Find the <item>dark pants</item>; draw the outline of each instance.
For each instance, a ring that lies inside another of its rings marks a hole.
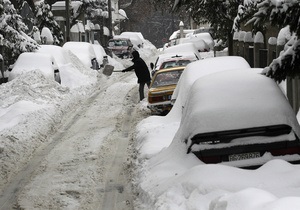
[[[141,102],[144,98],[144,87],[146,83],[149,89],[150,85],[150,81],[147,82],[143,82],[139,83],[139,88],[140,100]]]

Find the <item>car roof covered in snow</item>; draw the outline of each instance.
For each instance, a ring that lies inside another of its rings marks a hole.
[[[199,78],[212,73],[236,69],[243,70],[251,67],[248,63],[244,58],[237,56],[224,56],[218,57],[208,58],[201,60],[188,64],[185,70],[181,76],[176,87],[172,96],[172,100],[176,100],[175,105],[174,103],[175,108],[180,107],[179,111],[181,114],[181,107],[183,107],[186,101],[187,94],[193,83]]]
[[[20,54],[13,67],[10,73],[9,74],[8,80],[10,81],[14,79],[18,76],[22,74],[30,71],[37,70],[41,71],[44,76],[50,79],[54,79],[54,71],[55,61],[53,57],[53,56],[46,54],[31,52],[25,52],[21,54]]]
[[[181,44],[180,44],[172,46],[169,47],[164,49],[164,53],[174,53],[187,52],[191,52],[195,54],[195,56],[196,54],[199,60],[201,58],[200,53],[199,53],[197,48],[196,48],[195,44],[191,43],[183,43]]]
[[[40,45],[39,49],[36,51],[39,53],[49,54],[52,55],[57,63],[58,66],[64,65],[69,63],[71,62],[66,50],[63,48],[59,46],[53,45]]]

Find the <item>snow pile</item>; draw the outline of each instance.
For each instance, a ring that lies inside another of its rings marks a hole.
[[[205,164],[198,159],[191,153],[186,154],[186,147],[183,142],[177,139],[180,122],[181,109],[172,109],[168,115],[163,117],[159,116],[151,116],[141,121],[137,126],[136,141],[135,149],[138,151],[135,171],[136,175],[134,181],[139,196],[136,204],[139,209],[153,209],[159,210],[172,209],[189,210],[193,209],[202,210],[284,210],[298,210],[300,207],[300,184],[299,180],[300,170],[300,165],[293,165],[283,160],[277,159],[269,161],[260,168],[253,170],[248,170],[220,164]],[[193,76],[186,82],[190,83],[195,80]]]

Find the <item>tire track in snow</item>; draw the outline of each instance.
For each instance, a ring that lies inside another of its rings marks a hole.
[[[119,130],[117,133],[113,133],[106,141],[102,149],[105,156],[106,156],[104,164],[101,164],[105,167],[106,175],[103,181],[102,185],[98,190],[102,198],[102,202],[101,202],[97,209],[102,210],[102,209],[119,210],[130,210],[134,209],[133,203],[134,199],[132,191],[131,181],[131,177],[129,169],[130,165],[130,153],[128,149],[130,140],[131,140],[136,123],[137,118],[136,107],[133,105],[138,102],[137,97],[133,97],[138,95],[137,89],[133,88],[129,93],[126,98],[124,105],[124,110],[122,114],[118,119],[119,126]],[[108,153],[105,147],[109,144],[111,149]]]
[[[77,122],[83,117],[85,116],[92,103],[98,98],[101,93],[102,95],[110,85],[107,85],[98,90],[89,98],[85,104],[86,106],[77,107],[77,110],[71,112],[62,125],[59,131],[53,136],[51,141],[47,145],[40,149],[36,151],[31,160],[24,167],[12,180],[3,192],[5,193],[0,197],[0,209],[28,209],[26,203],[30,202],[30,200],[25,201],[17,197],[20,196],[19,195],[30,182],[34,181],[34,177],[39,173],[40,173],[48,167],[47,163],[43,162],[45,157],[56,147],[64,140],[68,130]],[[68,196],[75,200],[80,198],[80,192],[73,190],[66,190],[64,193]],[[25,206],[19,206],[18,201]],[[125,75],[122,75],[122,79],[126,77]],[[65,196],[65,194],[61,194],[60,196]],[[37,197],[43,195],[36,195]],[[50,203],[49,206],[54,205]],[[40,181],[41,184],[44,181]],[[122,191],[121,187],[119,191]],[[53,202],[58,202],[54,200]],[[72,163],[68,163],[72,165]],[[36,206],[38,208],[40,207]]]

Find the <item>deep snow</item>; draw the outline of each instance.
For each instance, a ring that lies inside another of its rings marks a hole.
[[[137,154],[136,159],[132,159],[134,175],[132,179],[135,192],[138,196],[135,205],[135,209],[210,210],[300,210],[300,166],[292,165],[282,160],[272,160],[257,170],[246,170],[219,164],[213,165],[205,165],[191,154],[185,154],[180,144],[172,141],[179,125],[178,121],[173,119],[172,114],[164,117],[151,116],[141,121],[136,128],[134,138],[135,143],[131,145]],[[62,71],[62,85],[45,78],[38,70],[19,77],[12,81],[0,86],[0,193],[11,179],[31,157],[37,148],[48,141],[52,134],[60,130],[58,126],[65,115],[72,115],[73,109],[82,109],[91,96],[102,88],[109,89],[112,98],[109,102],[116,101],[133,88],[137,88],[136,79],[134,73],[114,74],[108,78],[98,72],[87,69],[77,60],[71,57],[72,63],[65,65]],[[65,171],[69,178],[60,180],[60,176],[56,177],[58,181],[54,183],[39,183],[39,177],[26,187],[26,193],[19,198],[19,202],[28,209],[41,209],[41,207],[32,205],[45,195],[40,195],[37,187],[41,190],[48,191],[52,190],[58,185],[62,188],[71,183],[75,191],[70,191],[68,196],[60,194],[66,200],[53,200],[62,209],[81,209],[76,202],[76,190],[81,187],[86,187],[87,193],[93,193],[88,187],[92,187],[85,176],[81,176],[82,171],[87,170],[92,175],[99,171],[92,171],[93,167],[82,165],[81,156],[65,165],[60,165],[62,171],[70,168],[74,169],[71,174]],[[106,113],[106,120],[112,120],[120,110],[123,104],[116,103],[108,104],[106,99],[95,101],[99,107],[96,113],[89,113],[87,117],[94,114]],[[111,130],[104,130],[93,133],[95,134],[93,143],[77,145],[85,148],[86,155],[83,159],[95,159],[95,148],[102,143],[96,141]],[[140,53],[148,64],[154,61],[156,55],[152,46],[146,42]],[[70,143],[65,142],[67,150],[61,148],[60,156],[51,156],[59,161],[70,156]],[[110,63],[118,68],[130,65],[130,62],[110,58]],[[47,161],[40,166],[40,170],[44,171],[43,176],[55,176],[48,169]],[[148,113],[146,99],[137,105],[141,112]],[[82,130],[83,140],[85,135],[90,136],[88,131]],[[213,55],[207,52],[201,57],[208,57]],[[94,209],[90,206],[84,206],[85,209]],[[77,170],[75,162],[81,166]],[[59,192],[51,191],[51,195]],[[77,132],[81,132],[80,125]],[[37,200],[30,200],[33,196]],[[114,106],[114,110],[108,108]]]

